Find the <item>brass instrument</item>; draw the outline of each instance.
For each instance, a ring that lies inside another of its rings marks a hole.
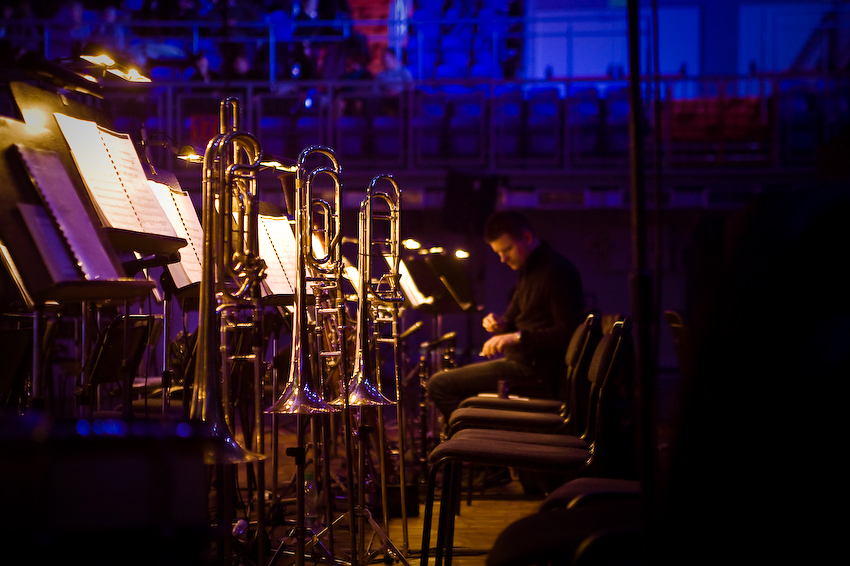
[[[304,563],[306,534],[304,481],[306,460],[303,416],[321,416],[338,410],[325,401],[315,389],[314,373],[310,358],[310,337],[307,296],[307,283],[311,282],[316,292],[325,291],[337,284],[341,266],[339,245],[341,241],[340,221],[341,199],[340,166],[333,151],[323,146],[311,146],[302,151],[298,159],[296,170],[294,204],[295,234],[297,254],[294,310],[293,317],[291,358],[288,382],[282,394],[266,412],[274,414],[292,414],[297,416],[297,445],[293,451],[296,459],[296,563],[300,566]],[[315,178],[320,175],[329,176],[334,182],[336,206],[313,198],[312,190]],[[318,168],[306,174],[306,161],[312,154],[320,154],[329,158],[333,166]],[[322,215],[321,233],[317,243],[313,210]],[[329,489],[324,489],[328,496],[327,509],[329,520],[331,510]],[[325,457],[325,482],[330,472]],[[319,241],[324,245],[326,251],[316,251]],[[317,349],[317,353],[320,357],[324,354]],[[332,548],[327,554],[333,555]]]
[[[401,342],[399,330],[399,307],[405,301],[400,285],[400,256],[401,244],[400,235],[401,191],[392,176],[382,175],[374,178],[370,184],[366,200],[368,211],[364,211],[364,223],[370,227],[373,220],[383,220],[388,226],[387,239],[382,243],[382,252],[388,267],[371,290],[371,299],[374,341],[376,346],[376,360],[375,371],[376,383],[381,384],[381,361],[379,345],[385,343],[392,345],[398,431],[399,479],[403,542],[402,549],[406,555],[408,546],[407,514],[405,492],[406,471],[404,459],[405,453],[405,421],[403,411],[403,390],[401,386]],[[383,410],[379,407],[379,446],[384,528],[389,530],[388,488],[387,465],[384,460],[386,452],[386,440]],[[387,182],[391,188],[390,192],[377,190],[377,184],[382,181]],[[376,212],[374,206],[377,201],[385,205],[384,212]],[[388,337],[381,329],[388,324],[391,328]],[[370,233],[369,240],[375,240],[374,233]]]
[[[382,408],[394,404],[381,391],[378,375],[373,369],[369,343],[369,328],[370,312],[377,328],[380,307],[393,306],[393,314],[403,301],[399,283],[400,209],[400,191],[394,179],[387,175],[380,175],[372,179],[359,211],[358,252],[358,301],[354,369],[349,384],[333,404],[359,408],[376,407],[378,411],[379,447],[385,528],[382,532],[363,503],[365,492],[365,454],[367,450],[366,430],[361,421],[357,434],[360,444],[356,495],[352,489],[351,499],[359,498],[355,525],[360,539],[358,545],[365,555],[365,521],[369,521],[370,525],[396,557],[406,563],[403,554],[394,545],[385,533],[388,520],[385,465],[384,458],[385,431]],[[387,258],[389,270],[373,281],[371,257],[376,250]],[[376,237],[375,223],[379,221],[386,225],[386,233],[383,238]],[[377,186],[380,181],[386,181],[392,186],[392,191],[378,190]],[[393,324],[393,343],[397,346],[398,326]],[[361,557],[353,553],[352,563],[360,562]],[[396,352],[395,360],[398,364],[400,354]],[[363,556],[364,562],[368,562],[368,557]]]
[[[359,276],[355,358],[354,363],[355,368],[348,390],[348,403],[352,406],[384,406],[394,404],[381,393],[379,384],[375,382],[369,351],[369,319],[370,307],[375,301],[383,303],[399,302],[403,299],[398,282],[399,276],[399,210],[400,192],[393,178],[385,174],[374,178],[369,185],[366,198],[362,201],[359,214],[358,253],[358,272]],[[390,270],[381,275],[374,287],[372,281],[372,254],[376,244],[384,244],[389,248]],[[381,242],[373,241],[375,219],[387,222],[388,232],[386,239]],[[377,190],[376,185],[381,180],[388,180],[393,188],[393,194]],[[381,202],[387,207],[383,213],[376,213],[374,203]],[[340,397],[332,403],[341,405],[344,400]]]
[[[213,437],[220,441],[207,456],[208,463],[243,463],[264,458],[262,454],[249,452],[233,435],[224,406],[228,406],[228,388],[219,382],[227,381],[229,357],[223,356],[221,367],[218,362],[222,324],[218,324],[221,309],[238,304],[256,308],[265,265],[258,254],[256,172],[259,168],[260,148],[255,136],[238,130],[237,103],[233,98],[221,102],[221,133],[209,142],[204,154],[202,188],[202,223],[204,231],[202,269],[200,288],[196,368],[190,418],[207,424]],[[260,358],[255,355],[255,365],[261,364]],[[233,113],[230,120],[226,117],[229,110]]]
[[[307,287],[308,271],[323,273],[334,273],[340,263],[339,243],[341,239],[339,209],[338,204],[332,211],[330,206],[320,201],[318,205],[324,212],[324,232],[327,242],[327,252],[318,256],[315,244],[313,214],[314,200],[312,194],[313,180],[320,174],[330,176],[334,182],[337,201],[341,199],[340,167],[331,149],[320,146],[311,146],[302,151],[298,159],[295,184],[295,206],[294,210],[296,247],[298,255],[295,288],[295,311],[293,315],[292,350],[289,378],[283,393],[266,412],[290,414],[309,414],[333,412],[338,409],[325,401],[314,389],[313,372],[309,362],[310,338],[308,331]],[[305,162],[312,153],[320,153],[331,158],[333,168],[322,167],[305,175]],[[327,284],[327,279],[320,278],[316,283]]]
[[[239,108],[236,99],[227,98],[220,105],[220,133],[207,144],[203,162],[202,195],[203,254],[200,288],[196,370],[189,418],[208,425],[214,442],[205,455],[207,464],[223,465],[217,475],[219,503],[218,523],[221,527],[233,520],[232,498],[233,466],[225,465],[254,462],[263,459],[262,386],[263,365],[262,354],[262,304],[260,286],[265,273],[265,264],[259,256],[258,231],[258,195],[256,179],[261,155],[260,145],[254,136],[239,129]],[[255,426],[255,452],[246,449],[233,433],[229,417],[229,366],[237,357],[229,351],[228,334],[236,328],[246,329],[253,333],[251,354],[239,354],[239,359],[253,362]],[[257,531],[262,533],[265,528],[264,470],[261,464],[257,469],[258,513]],[[229,556],[232,543],[228,529],[221,542],[223,556]],[[240,309],[250,309],[250,321],[239,323],[236,319]],[[258,545],[258,560],[264,561],[265,544]]]

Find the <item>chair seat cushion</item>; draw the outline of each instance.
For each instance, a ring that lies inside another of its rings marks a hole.
[[[588,450],[579,448],[500,441],[490,441],[484,442],[475,438],[451,438],[439,444],[432,450],[429,458],[432,463],[436,463],[446,458],[476,464],[484,464],[542,471],[567,472],[580,470],[588,461],[590,454]]]
[[[482,396],[478,396],[470,397],[461,402],[459,406],[461,408],[472,407],[533,412],[561,413],[565,403],[559,400],[551,399],[513,397],[506,398],[491,396]]]
[[[569,481],[552,491],[542,503],[540,509],[544,511],[566,507],[570,502],[579,497],[603,495],[608,494],[639,494],[641,486],[639,480],[590,477],[581,477]]]
[[[564,418],[556,413],[542,413],[522,411],[513,411],[471,407],[457,409],[451,413],[449,421],[449,428],[452,432],[465,428],[499,428],[521,430],[548,431],[552,432],[564,427]]]
[[[579,437],[570,435],[553,433],[544,433],[521,431],[490,429],[469,428],[460,430],[454,434],[452,438],[478,439],[485,441],[491,440],[532,444],[541,444],[555,446],[588,449],[587,443]]]

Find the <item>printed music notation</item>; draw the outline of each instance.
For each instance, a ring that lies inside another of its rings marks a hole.
[[[167,217],[158,200],[151,190],[134,145],[128,135],[106,129],[91,121],[78,119],[59,113],[53,113],[56,119],[87,189],[104,225],[112,228],[169,237],[177,237],[174,227]]]
[[[89,280],[109,280],[119,278],[119,274],[103,243],[97,236],[96,230],[58,155],[54,152],[27,147],[22,144],[14,144],[34,186],[47,207],[19,204],[19,209],[41,254],[55,282],[79,279],[77,269],[81,270],[84,277]],[[69,248],[73,258],[64,253],[65,248]]]
[[[291,295],[295,293],[297,262],[298,256],[296,242],[289,219],[285,216],[277,216],[259,215],[260,232],[259,237],[260,256],[266,263],[267,267],[264,285],[270,295]]]
[[[203,228],[190,196],[187,192],[175,189],[157,181],[148,180],[149,185],[175,230],[178,237],[187,240],[187,246],[180,250],[180,262],[168,264],[167,268],[176,287],[181,289],[194,283],[200,283],[202,275],[203,237]]]

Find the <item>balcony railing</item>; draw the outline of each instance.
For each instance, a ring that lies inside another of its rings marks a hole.
[[[521,78],[505,75],[503,62],[533,43],[535,34],[556,33],[570,46],[579,33],[565,21],[502,18],[488,28],[483,20],[408,20],[403,40],[391,33],[398,22],[380,21],[317,22],[301,29],[288,20],[226,26],[213,22],[131,22],[114,26],[111,42],[123,52],[145,59],[154,75],[153,83],[143,87],[113,83],[105,86],[105,104],[116,128],[139,138],[143,127],[147,136],[160,136],[180,145],[204,146],[218,131],[218,105],[225,96],[237,96],[242,103],[245,127],[257,135],[267,152],[291,158],[306,146],[319,142],[334,147],[349,170],[434,174],[454,168],[509,175],[557,177],[572,173],[628,172],[630,111],[626,81],[622,76]],[[644,76],[641,117],[650,167],[657,156],[667,169],[789,170],[813,167],[818,151],[850,123],[850,77],[753,74],[745,76],[716,77],[662,76]],[[404,43],[409,67],[416,69],[414,82],[397,94],[388,93],[379,82],[294,80],[278,55],[308,36],[312,42],[328,44],[344,40],[355,31],[380,44]],[[438,59],[427,63],[424,47],[435,44],[427,39],[428,30],[446,31],[451,24],[475,28],[472,40],[486,38],[492,54],[490,73],[474,74],[475,56],[463,59],[467,72],[445,77],[425,72],[436,69]],[[256,55],[266,53],[263,69],[269,80],[196,82],[187,77],[188,56],[206,48],[213,52],[228,44],[238,44]],[[4,36],[20,48],[41,49],[51,58],[61,57],[71,47],[57,22],[17,22],[4,23]],[[626,29],[611,22],[601,34],[612,41],[624,41]],[[649,41],[641,43],[648,54]]]
[[[180,145],[202,146],[218,132],[219,103],[225,96],[236,96],[242,103],[245,127],[256,134],[266,151],[282,156],[295,156],[304,147],[317,143],[333,146],[350,170],[383,165],[396,172],[460,167],[490,173],[550,174],[627,167],[629,152],[629,115],[628,84],[622,80],[586,80],[562,81],[417,81],[398,94],[383,92],[381,83],[354,81],[297,82],[274,86],[263,82],[196,84],[179,81],[159,81],[147,87],[118,87],[107,89],[106,100],[116,128],[138,136],[143,126],[148,136],[161,135]],[[742,167],[779,169],[812,166],[818,150],[850,123],[850,78],[752,76],[704,79],[665,77],[660,80],[660,97],[653,96],[653,83],[647,79],[641,119],[648,155],[658,147],[665,167]],[[661,109],[656,117],[655,99]]]

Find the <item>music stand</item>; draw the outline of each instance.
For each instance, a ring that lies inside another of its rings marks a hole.
[[[446,340],[442,330],[443,315],[452,314],[471,313],[478,309],[461,260],[455,256],[441,253],[430,253],[410,256],[401,260],[400,270],[402,274],[400,282],[407,302],[415,309],[430,314],[432,322],[432,339],[425,344],[431,344],[421,354],[420,364],[419,417],[420,470],[423,478],[427,476],[427,429],[437,430],[436,414],[431,412],[430,417],[424,388],[426,377],[423,373],[423,363],[429,368],[434,368],[440,358],[440,349],[444,350],[444,356],[453,356],[456,333],[452,332],[450,340]]]
[[[111,324],[100,332],[91,356],[88,358],[85,370],[88,376],[84,384],[87,394],[91,400],[89,406],[94,406],[94,399],[98,386],[110,383],[121,383],[123,399],[121,415],[126,421],[133,417],[131,394],[134,374],[139,366],[144,352],[150,341],[153,330],[154,319],[153,315],[118,315]]]
[[[91,122],[102,128],[111,128],[110,119],[102,110],[53,92],[22,82],[12,82],[9,86],[13,98],[30,131],[41,131],[48,135],[41,136],[40,143],[42,148],[56,153],[60,158],[75,189],[83,199],[86,212],[95,223],[100,221],[94,206],[88,196],[86,187],[61,128],[53,117],[54,113],[64,114],[80,120]],[[134,251],[146,254],[162,253],[169,254],[185,246],[186,242],[183,238],[103,226],[101,231],[116,250]]]
[[[448,312],[456,312],[454,306],[461,312],[470,312],[476,310],[476,306],[472,290],[465,271],[463,261],[454,255],[444,254],[432,254],[425,257],[425,261],[454,301],[454,305]],[[450,303],[447,299],[445,302]]]
[[[96,302],[124,301],[144,296],[154,288],[154,282],[125,278],[117,255],[96,221],[86,210],[80,214],[65,214],[64,224],[59,222],[63,212],[69,213],[75,208],[64,205],[75,204],[78,209],[87,205],[82,197],[75,203],[65,197],[80,196],[78,192],[69,193],[62,188],[71,182],[66,173],[68,167],[51,131],[7,117],[0,117],[0,127],[5,133],[0,139],[0,247],[3,266],[15,282],[27,310],[33,313],[33,341],[38,344],[43,329],[42,318],[45,305]],[[32,405],[41,410],[44,399],[41,369],[42,348],[33,348]],[[40,187],[54,190],[53,196],[63,201],[61,208],[47,201],[47,193],[40,192]],[[90,349],[84,332],[84,353]],[[32,159],[25,165],[24,152]],[[57,159],[61,166],[52,166]]]

